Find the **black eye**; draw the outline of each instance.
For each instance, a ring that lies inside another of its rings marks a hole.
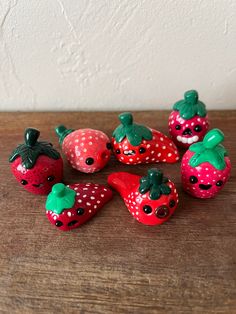
[[[46,179],[50,182],[51,182],[56,178],[52,175],[50,176]]]
[[[23,179],[22,181],[21,179],[21,184],[23,185],[27,185],[29,183],[27,181]]]
[[[144,152],[145,154],[146,150],[144,147],[140,147],[139,149],[139,153],[143,154]]]
[[[196,176],[190,176],[189,181],[190,183],[194,184],[198,182],[198,180]]]
[[[58,227],[60,227],[64,224],[62,222],[58,220],[59,221],[56,221],[55,225]]]
[[[194,128],[195,131],[198,132],[202,131],[202,127],[200,125],[196,125]]]
[[[222,180],[218,180],[220,181],[217,181],[216,186],[222,186],[223,185],[223,181]]]
[[[175,200],[171,199],[173,200],[170,200],[169,205],[170,208],[173,208],[174,207],[176,203]]]
[[[180,130],[181,128],[181,126],[180,125],[176,125],[175,128],[176,130]]]
[[[111,143],[107,143],[106,146],[106,147],[109,151],[112,147]]]
[[[78,208],[77,211],[78,216],[79,215],[83,215],[84,213],[84,209],[82,208]]]
[[[115,153],[116,151],[116,154],[120,154],[120,152],[121,154],[120,149],[116,149]]]
[[[143,205],[143,210],[146,214],[150,214],[152,211],[152,210],[151,206],[147,205],[145,205],[144,207]]]
[[[87,158],[85,162],[86,162],[87,165],[92,165],[94,163],[94,159],[90,157],[88,158]]]

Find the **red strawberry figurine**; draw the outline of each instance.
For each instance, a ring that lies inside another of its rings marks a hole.
[[[177,206],[178,200],[178,195],[174,183],[167,178],[165,178],[160,170],[154,169],[150,169],[148,172],[148,176],[143,177],[125,172],[120,172],[112,173],[108,178],[108,184],[119,192],[123,199],[129,211],[134,217],[137,220],[141,223],[148,225],[157,225],[167,221],[174,212]]]
[[[231,164],[226,149],[220,144],[224,139],[224,134],[218,129],[211,129],[205,136],[202,142],[199,142],[191,145],[188,151],[184,154],[181,166],[182,182],[184,190],[193,196],[200,198],[212,198],[221,190],[229,178],[231,169]]]
[[[162,162],[173,163],[179,160],[179,155],[176,147],[174,143],[166,136],[160,132],[156,130],[147,127],[133,122],[133,117],[131,113],[127,112],[119,115],[119,119],[121,123],[115,130],[113,134],[112,140],[113,148],[116,158],[121,162],[126,164],[130,164],[134,165],[144,163],[151,163]]]
[[[58,136],[60,144],[62,145],[62,149],[68,161],[72,167],[82,172],[89,173],[100,171],[108,162],[110,158],[111,152],[111,144],[109,139],[107,135],[101,131],[92,129],[80,129],[75,131],[71,129],[67,129],[62,124],[55,129]]]
[[[48,196],[46,203],[46,214],[50,222],[59,229],[65,231],[71,230],[76,228],[83,224],[94,216],[112,197],[112,191],[108,188],[102,185],[95,184],[91,183],[83,184],[81,183],[77,184],[73,184],[66,186],[61,183],[59,183],[53,186],[52,191]]]
[[[52,144],[43,141],[43,142],[38,141],[40,133],[37,129],[31,128],[27,128],[24,135],[25,139],[25,143],[18,145],[16,149],[12,153],[9,159],[11,163],[11,169],[18,182],[28,191],[35,194],[48,194],[51,190],[52,186],[56,183],[61,182],[63,175],[63,163],[62,159],[60,155],[52,146]]]
[[[187,148],[194,143],[202,140],[207,131],[209,126],[207,114],[205,104],[198,100],[198,93],[194,90],[189,90],[184,95],[184,100],[181,100],[175,103],[173,107],[174,110],[171,113],[169,117],[169,131],[172,138],[176,145],[183,148]]]

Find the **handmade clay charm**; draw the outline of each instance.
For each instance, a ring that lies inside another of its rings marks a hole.
[[[170,134],[176,145],[183,148],[187,148],[194,143],[202,140],[207,131],[209,126],[206,108],[204,103],[198,100],[198,93],[194,90],[189,90],[184,95],[184,100],[179,101],[174,104],[173,109],[169,117],[169,130]]]
[[[102,185],[90,183],[85,184],[83,183],[67,185],[67,186],[61,183],[55,184],[52,189],[52,192],[48,195],[46,203],[46,213],[47,217],[52,224],[59,229],[65,231],[77,228],[92,218],[112,197],[112,191],[108,188]]]
[[[16,149],[12,153],[9,159],[11,163],[11,169],[18,182],[28,191],[35,194],[47,194],[50,192],[53,185],[58,182],[61,182],[63,175],[63,162],[61,157],[59,153],[54,149],[50,143],[42,141],[38,141],[40,133],[37,129],[31,128],[27,128],[24,135],[25,143],[18,145]]]
[[[62,124],[55,129],[56,133],[59,138],[59,141],[62,146],[63,153],[65,154],[68,161],[72,167],[82,172],[91,173],[99,171],[105,167],[108,162],[110,158],[111,152],[112,147],[109,139],[107,135],[101,131],[92,129],[80,129],[75,131],[71,129],[67,129]]]
[[[137,220],[141,223],[148,225],[157,225],[167,221],[176,209],[178,201],[178,195],[174,183],[167,178],[165,178],[160,170],[154,169],[150,169],[147,176],[143,177],[133,174],[125,172],[116,172],[108,176],[108,184],[120,193],[129,211],[133,216]]]
[[[200,198],[212,198],[220,191],[228,180],[230,175],[231,165],[226,149],[220,144],[224,139],[224,134],[218,129],[211,129],[205,136],[202,142],[192,144],[183,157],[181,165],[182,182],[184,190],[193,196]]]
[[[142,125],[134,123],[132,114],[128,112],[119,115],[119,119],[121,123],[114,131],[113,134],[112,141],[114,153],[117,159],[121,162],[127,164],[154,163],[158,162],[162,162],[173,163],[179,160],[179,155],[176,147],[174,143],[165,135],[158,131]]]

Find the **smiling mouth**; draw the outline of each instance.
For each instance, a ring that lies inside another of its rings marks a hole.
[[[188,143],[186,144],[191,144],[198,141],[199,139],[200,138],[196,135],[192,137],[189,137],[189,138],[178,135],[177,138],[178,141],[185,144]]]
[[[199,188],[203,190],[207,190],[211,188],[213,186],[209,184],[208,185],[200,184],[199,184]]]
[[[33,184],[34,187],[40,188],[45,184],[41,183],[39,184]]]
[[[128,155],[134,155],[135,153],[135,151],[133,150],[125,150],[124,153],[124,155],[130,156]]]

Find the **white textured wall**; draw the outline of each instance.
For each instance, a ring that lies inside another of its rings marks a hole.
[[[194,88],[198,89],[202,100],[211,108],[235,108],[236,102],[236,0],[113,0],[0,0],[0,110],[48,110],[131,109],[155,109],[169,108],[174,101],[179,99],[185,90]]]

